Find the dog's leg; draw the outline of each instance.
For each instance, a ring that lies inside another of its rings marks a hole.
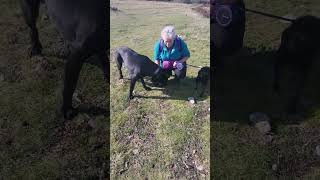
[[[195,80],[196,83],[194,84],[196,84],[195,89],[196,91],[198,88],[198,82],[199,84],[198,76]]]
[[[195,80],[195,85],[196,83],[195,87],[194,91],[195,89],[194,93],[195,97],[197,95],[199,84],[199,79],[198,76]]]
[[[202,97],[203,97],[203,95],[205,91],[206,85],[207,83],[206,82],[202,82],[201,85],[202,89],[199,96]]]
[[[130,84],[129,94],[128,99],[129,101],[134,98],[133,93],[132,95],[136,82],[139,78],[135,76],[136,77],[132,77]]]
[[[279,85],[280,71],[283,66],[283,63],[282,63],[278,61],[276,63],[275,61],[274,71],[274,75],[273,86],[273,90],[277,93],[279,93]]]
[[[42,46],[39,40],[38,30],[36,26],[36,22],[39,14],[40,0],[20,0],[20,3],[23,15],[26,23],[30,29],[30,34],[32,46],[31,48],[32,48],[29,54],[30,57],[36,55],[40,55],[42,50]]]
[[[119,79],[123,79],[123,76],[121,68],[122,68],[123,60],[121,56],[118,52],[116,52],[115,57],[115,59],[119,73]]]
[[[277,93],[279,93],[279,89],[280,87],[279,83],[280,73],[281,69],[283,69],[284,65],[289,63],[287,60],[288,56],[292,53],[289,53],[288,47],[290,47],[289,43],[288,45],[289,35],[289,31],[287,28],[282,34],[281,39],[281,43],[276,55],[275,61],[276,59],[276,61],[274,65],[274,73],[273,90]]]
[[[99,54],[99,59],[101,63],[104,77],[104,80],[108,82],[109,84],[110,77],[109,79],[108,73],[110,69],[110,65],[108,57],[106,53],[107,52],[101,52],[103,53]]]
[[[150,91],[152,89],[150,87],[146,86],[145,82],[142,76],[140,79],[143,86],[145,90]]]
[[[297,78],[295,84],[297,85],[293,88],[295,88],[295,92],[291,98],[290,99],[288,103],[288,113],[293,114],[297,113],[298,111],[297,107],[298,107],[299,102],[304,89],[306,81],[309,68],[306,66],[300,66],[295,68],[297,68],[296,76]]]
[[[64,84],[63,95],[63,100],[62,109],[61,107],[65,119],[71,119],[76,115],[76,111],[75,110],[72,106],[72,97],[77,84],[81,68],[82,68],[84,56],[83,57],[82,52],[84,51],[78,50],[72,52],[65,66]]]

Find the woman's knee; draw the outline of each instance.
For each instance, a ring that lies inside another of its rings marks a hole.
[[[182,79],[186,77],[186,73],[187,69],[185,66],[184,68],[180,70],[176,69],[175,72],[176,79],[177,78]]]

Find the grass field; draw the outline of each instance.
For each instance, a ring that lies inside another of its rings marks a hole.
[[[40,38],[43,44],[44,56],[28,58],[29,38],[29,32],[23,20],[17,1],[9,1],[1,0],[0,25],[0,80],[0,179],[78,179],[82,178],[95,179],[105,176],[105,170],[107,166],[107,143],[108,137],[107,126],[108,118],[101,115],[95,115],[91,113],[81,113],[71,121],[63,121],[57,117],[55,112],[60,102],[64,65],[64,60],[53,56],[59,52],[62,46],[57,33],[48,19],[44,18],[42,12],[38,23]],[[82,105],[83,110],[92,105],[106,109],[107,101],[107,86],[104,82],[101,70],[94,66],[87,65],[83,67],[76,92],[75,105]]]
[[[136,84],[135,93],[138,97],[128,103],[127,100],[129,80],[119,81],[114,61],[111,61],[111,72],[110,99],[108,95],[108,85],[104,84],[101,70],[94,66],[87,64],[83,66],[74,100],[74,105],[85,110],[90,106],[105,108],[110,103],[111,118],[92,111],[83,112],[71,121],[61,121],[55,114],[56,109],[61,102],[61,94],[64,60],[55,56],[63,49],[59,36],[50,21],[41,14],[38,24],[40,35],[44,50],[44,57],[27,58],[29,43],[28,31],[19,9],[17,0],[11,1],[0,0],[0,126],[0,179],[106,179],[105,171],[108,164],[108,134],[111,134],[110,153],[111,179],[209,179],[210,175],[214,179],[320,179],[320,157],[316,155],[316,146],[320,146],[320,86],[318,82],[320,63],[314,65],[304,93],[305,98],[314,104],[307,108],[303,108],[304,118],[300,123],[292,124],[290,119],[282,116],[286,97],[277,97],[271,90],[274,54],[279,45],[281,32],[290,24],[258,15],[247,13],[247,22],[245,38],[245,49],[235,57],[225,59],[225,66],[214,80],[214,94],[211,98],[208,92],[194,105],[188,103],[187,98],[193,96],[194,80],[198,70],[190,67],[187,74],[187,78],[177,85],[170,81],[167,87],[145,91],[140,82]],[[184,37],[191,52],[190,64],[200,66],[210,65],[209,32],[209,20],[190,10],[197,5],[175,3],[123,0],[111,0],[111,23],[111,54],[117,46],[126,45],[138,52],[153,58],[153,44],[159,39],[162,27],[167,24],[175,24],[178,33]],[[295,17],[306,14],[320,16],[320,0],[293,0],[283,1],[273,0],[265,1],[261,0],[251,1],[245,0],[247,7],[282,16],[288,15]],[[273,140],[269,142],[254,128],[248,125],[248,117],[251,112],[264,112],[272,119]],[[210,118],[209,101],[214,96],[214,117]],[[111,125],[110,133],[107,128],[109,120]],[[289,85],[285,90],[290,93]]]
[[[259,15],[247,13],[247,19],[245,39],[245,49],[235,57],[225,59],[226,65],[217,75],[214,84],[214,105],[216,109],[214,113],[216,121],[211,123],[213,131],[211,133],[212,137],[211,151],[213,156],[211,163],[213,179],[320,179],[320,157],[316,155],[316,146],[320,144],[319,117],[319,84],[317,79],[319,78],[318,63],[314,67],[305,92],[305,98],[313,101],[314,106],[305,109],[305,119],[299,124],[290,123],[291,119],[280,116],[284,110],[284,103],[287,96],[279,97],[272,93],[273,66],[274,54],[279,45],[282,31],[290,24]],[[320,16],[320,2],[315,0],[303,1],[279,1],[275,0],[265,1],[245,1],[247,8],[253,9],[281,16],[291,16],[295,17],[307,14]],[[272,119],[273,140],[269,142],[254,128],[249,125],[249,115],[253,112],[264,112]],[[286,93],[290,94],[290,89],[286,88]]]
[[[155,88],[151,91],[145,91],[140,83],[136,83],[135,94],[143,97],[136,98],[129,103],[127,101],[129,80],[119,81],[115,63],[113,60],[111,66],[111,164],[111,179],[167,179],[171,177],[178,179],[209,179],[209,120],[210,116],[208,110],[210,97],[208,93],[195,105],[188,104],[187,97],[193,96],[194,82],[198,69],[188,68],[187,78],[177,85],[169,81],[167,88]],[[201,66],[210,65],[209,56],[209,20],[192,11],[192,5],[145,1],[119,1],[115,0],[111,2],[111,7],[117,8],[117,11],[111,11],[111,51],[120,46],[125,45],[153,59],[153,48],[155,43],[160,37],[160,31],[167,24],[174,24],[178,33],[184,37],[191,53],[190,64]]]

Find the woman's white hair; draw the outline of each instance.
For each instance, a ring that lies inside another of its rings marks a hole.
[[[163,38],[165,37],[171,39],[177,38],[176,37],[175,27],[171,25],[167,26],[166,26],[162,29],[161,33],[161,37]]]

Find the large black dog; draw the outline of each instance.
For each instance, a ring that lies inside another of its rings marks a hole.
[[[108,2],[104,0],[67,0],[69,1],[61,0],[20,0],[21,6],[25,20],[31,31],[30,35],[32,43],[32,48],[30,54],[32,56],[41,54],[42,48],[39,38],[36,23],[39,12],[40,3],[46,3],[47,8],[50,19],[55,23],[58,30],[63,36],[70,46],[70,54],[67,60],[65,67],[63,98],[63,102],[61,110],[65,118],[69,119],[76,113],[72,105],[72,96],[76,87],[80,71],[84,61],[90,57],[95,55],[103,70],[104,74],[104,78],[108,81],[107,73],[109,70],[109,63],[107,60],[107,51],[109,40],[107,29],[108,28],[107,21],[107,8]]]
[[[130,100],[134,97],[132,94],[133,91],[137,80],[140,80],[145,90],[149,91],[151,88],[146,86],[145,82],[143,78],[146,76],[148,76],[152,77],[152,81],[157,83],[161,86],[166,84],[167,78],[165,78],[166,74],[162,68],[148,58],[147,56],[141,55],[137,53],[133,50],[127,47],[123,46],[118,48],[115,53],[115,59],[119,73],[119,79],[123,78],[122,70],[121,69],[123,65],[128,69],[128,72],[131,80],[128,99]]]
[[[288,113],[297,113],[297,106],[301,96],[304,86],[305,81],[313,61],[316,55],[320,49],[320,19],[316,17],[312,16],[305,16],[295,19],[292,24],[282,32],[281,43],[277,53],[277,58],[275,64],[274,72],[275,76],[274,83],[274,89],[277,93],[279,91],[280,83],[279,81],[280,75],[284,67],[291,67],[293,73],[295,73],[297,78],[295,82],[297,86],[293,90],[294,93],[290,99],[290,102],[288,102]]]

